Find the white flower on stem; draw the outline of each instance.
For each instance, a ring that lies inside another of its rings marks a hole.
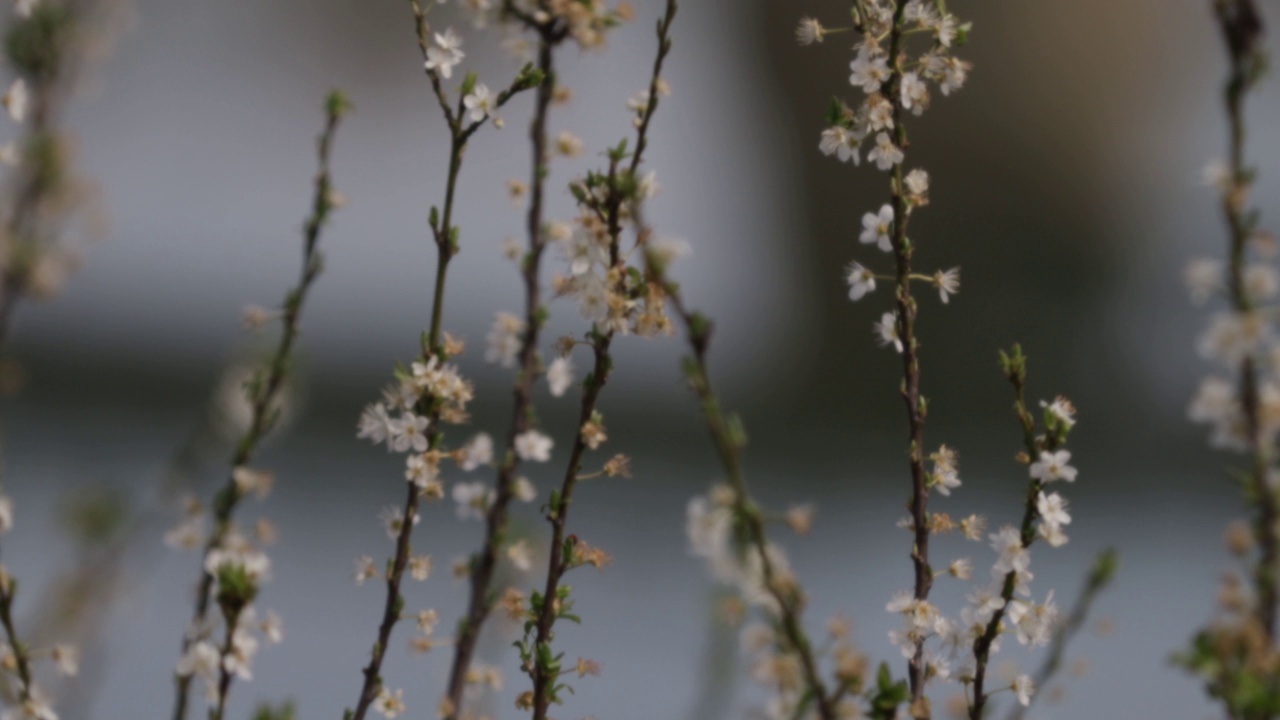
[[[428,440],[425,432],[429,424],[429,418],[409,412],[405,412],[397,419],[391,421],[390,425],[392,449],[397,452],[405,452],[411,449],[417,452],[426,452],[428,445]]]
[[[855,134],[840,126],[832,126],[822,131],[819,148],[822,153],[827,156],[835,155],[839,161],[844,162],[852,161],[854,165],[858,165],[861,159],[858,150],[861,139]]]
[[[1280,289],[1280,277],[1274,267],[1261,264],[1252,264],[1245,268],[1243,275],[1243,286],[1249,298],[1255,301],[1267,300],[1273,298]]]
[[[486,339],[487,347],[485,358],[486,362],[496,363],[505,368],[510,368],[514,366],[522,344],[521,338],[526,326],[524,321],[511,313],[503,312],[498,312]]]
[[[956,452],[943,444],[938,451],[930,456],[933,463],[933,470],[931,474],[932,488],[937,490],[942,496],[950,496],[952,489],[960,486],[961,482],[958,473]]]
[[[876,279],[873,273],[861,264],[854,262],[848,269],[846,280],[850,287],[849,297],[852,301],[857,301],[867,294],[874,291],[876,287]]]
[[[405,518],[403,510],[398,507],[387,506],[383,509],[379,515],[379,519],[383,524],[389,538],[394,541],[397,540],[404,527]],[[414,513],[412,524],[417,525],[421,519],[419,514]]]
[[[1016,696],[1019,703],[1025,707],[1030,705],[1031,699],[1035,691],[1034,683],[1028,675],[1023,674],[1016,677],[1011,687]]]
[[[19,703],[0,713],[0,720],[59,720],[59,717],[41,688],[33,684],[29,688],[27,697]],[[216,683],[216,679],[206,682],[206,687],[212,689]]]
[[[584,150],[584,143],[578,136],[568,131],[562,131],[557,136],[555,140],[555,148],[558,153],[569,158],[575,158],[581,155]]]
[[[516,569],[522,572],[528,572],[532,567],[532,549],[527,540],[522,537],[520,540],[508,546],[506,550],[507,558]]]
[[[860,87],[867,93],[879,92],[882,84],[890,78],[891,75],[885,56],[864,46],[850,65],[852,71],[849,79],[851,84],[856,87]]]
[[[11,498],[0,494],[0,534],[4,534],[10,531],[13,526],[13,502]]]
[[[432,566],[432,560],[431,556],[423,555],[412,556],[409,563],[410,572],[413,579],[420,582],[428,580],[429,578]]]
[[[1077,476],[1077,469],[1068,464],[1072,454],[1066,450],[1052,451],[1041,451],[1038,461],[1032,463],[1029,469],[1030,477],[1046,483],[1057,480],[1064,480],[1068,482],[1074,482]]]
[[[1220,261],[1212,259],[1198,259],[1190,262],[1184,273],[1184,280],[1194,303],[1198,305],[1204,304],[1216,293],[1224,288],[1224,270],[1223,265]]]
[[[192,644],[178,662],[175,670],[177,675],[184,677],[198,677],[206,681],[216,680],[219,672],[221,658],[217,647],[211,642],[203,640]]]
[[[994,572],[1001,574],[1012,572],[1022,573],[1028,571],[1030,564],[1030,553],[1023,544],[1021,535],[1017,529],[1010,526],[1003,526],[999,532],[990,535],[991,545],[998,555],[998,559],[994,566]]]
[[[529,430],[522,433],[515,438],[515,449],[518,457],[522,460],[536,462],[545,462],[549,461],[554,442],[550,437],[535,430]]]
[[[425,68],[430,71],[438,72],[440,76],[446,79],[451,77],[453,69],[465,57],[465,53],[460,49],[463,40],[449,28],[443,34],[435,33],[434,38],[435,43],[427,49]]]
[[[886,99],[878,95],[869,99],[865,105],[867,120],[867,127],[873,131],[893,129],[895,125],[894,120],[894,106]]]
[[[874,162],[878,169],[887,171],[904,160],[904,153],[892,141],[887,133],[881,132],[876,135],[876,145],[867,155],[868,161]]]
[[[1066,397],[1057,396],[1052,403],[1040,402],[1040,406],[1056,419],[1062,426],[1069,430],[1073,427],[1076,422],[1075,417],[1076,409],[1072,403]]]
[[[934,276],[934,282],[939,291],[940,297],[943,304],[949,303],[950,296],[958,293],[960,284],[960,268],[956,267],[945,271],[937,271]]]
[[[231,646],[228,652],[223,656],[222,665],[226,672],[236,676],[243,680],[252,680],[252,662],[258,650],[258,641],[253,635],[243,628],[238,628],[232,633]]]
[[[1207,359],[1216,360],[1231,366],[1237,365],[1247,357],[1255,354],[1272,335],[1272,328],[1270,323],[1256,313],[1221,312],[1217,314],[1211,319],[1210,324],[1199,340],[1198,347],[1200,354]]]
[[[929,176],[926,170],[917,168],[910,171],[905,178],[905,183],[909,192],[915,196],[923,196],[928,192],[929,186]]]
[[[798,43],[802,46],[813,45],[815,42],[820,43],[824,40],[825,29],[818,20],[810,17],[804,17],[800,21],[796,31],[796,38]]]
[[[531,502],[537,498],[537,489],[527,477],[521,476],[514,481],[512,492],[514,497],[524,502]]]
[[[547,382],[553,397],[562,397],[573,383],[574,377],[573,373],[574,369],[571,359],[565,356],[561,356],[552,361],[546,373]]]
[[[1056,492],[1046,495],[1042,490],[1037,497],[1037,510],[1043,522],[1052,526],[1064,526],[1070,524],[1071,518],[1067,511],[1067,501]]]
[[[917,116],[921,115],[928,105],[929,99],[928,87],[918,74],[913,72],[908,72],[901,77],[901,100],[903,107]]]
[[[359,423],[357,437],[361,439],[368,439],[376,445],[386,441],[390,451],[392,444],[390,440],[391,435],[392,419],[388,414],[386,406],[381,403],[367,405],[360,418]]]
[[[494,494],[485,483],[479,481],[455,483],[452,492],[452,497],[456,504],[456,513],[458,518],[463,520],[470,519],[483,520],[493,501]]]
[[[51,656],[54,662],[57,673],[65,677],[73,677],[78,674],[80,655],[78,648],[64,644],[55,644],[51,652]]]
[[[284,630],[283,621],[279,614],[274,611],[268,610],[264,618],[259,623],[259,629],[268,645],[278,645],[283,641],[284,635]]]
[[[422,454],[415,454],[407,456],[405,475],[407,481],[424,490],[438,483],[438,468],[436,464],[430,461]]]
[[[690,554],[706,559],[713,575],[720,582],[731,582],[739,575],[739,564],[732,547],[731,539],[733,514],[730,508],[711,502],[708,497],[700,495],[690,499],[687,506],[685,531],[690,545]]]
[[[6,93],[0,98],[0,102],[8,112],[13,121],[21,123],[25,118],[29,102],[29,96],[26,84],[22,78],[17,78],[11,85]]]
[[[860,242],[867,244],[876,244],[882,250],[886,252],[892,252],[892,241],[893,225],[895,217],[893,207],[888,204],[884,204],[877,213],[865,213],[862,219],[863,229],[859,238]]]
[[[896,312],[886,312],[882,316],[879,322],[874,324],[874,329],[878,336],[878,342],[881,347],[887,347],[891,345],[900,353],[903,352],[903,344],[898,332],[898,321]]]
[[[387,718],[396,718],[405,711],[406,707],[403,701],[403,690],[398,688],[393,695],[384,685],[379,690],[373,704],[374,709]]]
[[[472,471],[483,465],[491,463],[493,459],[493,440],[489,434],[481,432],[471,438],[463,448],[462,458],[459,463],[462,470],[468,472]]]
[[[950,48],[958,33],[958,22],[955,16],[946,13],[935,25],[935,33],[938,43],[944,48]]]
[[[378,569],[372,557],[366,555],[358,558],[355,562],[355,566],[354,579],[357,586],[363,585],[366,580],[374,579],[378,577]]]
[[[493,117],[496,123],[499,119],[494,114],[496,107],[497,99],[485,84],[477,83],[473,88],[471,93],[467,94],[463,99],[464,106],[469,112],[469,117],[471,121],[476,123],[481,122],[488,117]]]
[[[946,58],[942,72],[942,76],[939,87],[943,95],[947,96],[963,87],[967,80],[968,71],[972,68],[969,63],[955,58]]]
[[[692,254],[692,249],[688,242],[679,238],[663,237],[647,242],[648,254],[663,267],[669,267],[676,261]]]
[[[965,558],[961,558],[951,562],[948,567],[948,574],[962,580],[969,580],[972,576],[973,565],[972,560]]]

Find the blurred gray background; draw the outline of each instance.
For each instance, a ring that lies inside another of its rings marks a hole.
[[[323,93],[343,87],[358,107],[336,142],[334,181],[349,199],[323,240],[327,265],[304,315],[305,406],[288,434],[272,443],[259,464],[278,473],[277,494],[244,516],[269,515],[282,528],[273,581],[259,603],[284,615],[287,642],[259,656],[253,683],[236,684],[232,715],[246,717],[254,703],[295,698],[303,717],[336,717],[354,701],[384,590],[351,585],[352,559],[391,551],[375,514],[403,495],[399,460],[354,438],[355,420],[399,359],[410,360],[427,317],[434,258],[425,218],[442,193],[447,136],[425,81],[406,3],[278,0],[261,3],[136,0],[130,29],[71,113],[84,171],[99,182],[112,225],[60,298],[21,309],[14,351],[28,372],[27,388],[4,406],[6,490],[17,502],[17,529],[5,539],[5,565],[24,582],[19,612],[35,618],[41,594],[78,556],[57,521],[66,500],[105,488],[144,498],[200,423],[222,368],[254,349],[238,318],[244,304],[275,305],[295,275]],[[1070,654],[1092,664],[1040,718],[1212,717],[1198,684],[1166,661],[1211,614],[1216,581],[1226,565],[1221,529],[1240,509],[1226,463],[1185,420],[1185,403],[1205,369],[1192,352],[1204,315],[1185,300],[1180,275],[1188,258],[1221,253],[1224,232],[1200,169],[1223,151],[1222,50],[1204,0],[1080,0],[1070,3],[960,3],[952,10],[974,22],[971,85],[914,122],[911,162],[931,171],[933,204],[913,222],[921,268],[963,266],[963,293],[948,307],[923,299],[924,388],[932,403],[927,442],[959,448],[965,487],[935,505],[956,515],[983,511],[995,525],[1017,518],[1024,471],[1009,460],[1020,446],[995,350],[1021,340],[1030,355],[1034,396],[1070,395],[1081,411],[1073,448],[1082,479],[1070,489],[1073,542],[1061,550],[1035,549],[1036,585],[1070,602],[1094,552],[1119,547],[1124,571],[1098,607],[1115,632],[1085,634]],[[847,301],[841,268],[858,255],[859,217],[884,202],[885,176],[822,158],[816,144],[830,95],[849,95],[847,44],[839,35],[818,48],[796,48],[792,32],[800,14],[839,20],[845,5],[831,0],[686,0],[667,77],[675,92],[657,115],[649,161],[664,188],[651,213],[661,232],[693,243],[681,277],[695,303],[720,320],[714,359],[729,405],[741,411],[751,433],[750,482],[775,507],[810,500],[820,507],[814,534],[785,540],[812,598],[812,625],[836,610],[851,616],[864,651],[902,664],[884,635],[893,622],[882,605],[911,579],[907,538],[893,525],[907,496],[904,419],[897,394],[897,356],[874,347],[870,326],[890,302],[884,290],[855,306]],[[684,546],[684,502],[718,479],[718,468],[678,373],[678,342],[625,340],[604,404],[613,449],[634,456],[635,480],[586,485],[570,525],[616,556],[613,568],[571,576],[585,624],[559,633],[563,650],[601,661],[602,677],[580,681],[561,718],[706,718],[695,706],[709,685],[725,693],[716,716],[743,717],[754,693],[713,674],[712,586]],[[97,672],[61,689],[64,718],[162,717],[198,559],[161,548],[159,527],[130,548],[121,592],[97,597],[105,622]],[[525,127],[531,102],[523,97],[506,108],[507,129],[477,134],[466,160],[458,212],[464,248],[450,280],[446,327],[472,344],[463,366],[479,383],[475,425],[498,434],[506,425],[509,376],[479,362],[492,313],[519,308],[519,283],[499,247],[524,221],[505,196],[505,179],[526,176]],[[587,140],[587,157],[554,168],[551,216],[568,219],[573,206],[563,184],[630,129],[624,101],[645,84],[658,2],[640,0],[637,21],[616,33],[606,54],[563,53],[564,76],[576,99],[550,122]],[[438,560],[432,580],[409,587],[410,607],[437,607],[450,627],[466,597],[446,567],[478,544],[481,530],[438,505],[418,529],[415,545]],[[1280,82],[1271,80],[1249,109],[1250,155],[1262,169],[1257,204],[1280,218]],[[410,656],[406,624],[386,663],[388,685],[405,688],[411,718],[435,712],[449,652]],[[467,31],[467,68],[497,87],[515,70],[492,35]],[[484,658],[507,666],[507,687],[494,706],[504,718],[527,681],[516,672],[509,628],[494,623]],[[538,410],[565,443],[572,403],[541,394]],[[226,473],[216,449],[195,488],[205,498]],[[983,574],[988,549],[940,543],[938,559],[970,555]],[[580,331],[575,309],[558,304],[552,335]],[[961,587],[940,583],[944,607],[958,610]],[[524,506],[516,523],[542,537],[536,512]],[[545,491],[556,472],[554,462],[532,477]]]

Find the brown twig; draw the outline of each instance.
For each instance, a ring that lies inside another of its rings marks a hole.
[[[1247,205],[1249,188],[1253,182],[1253,172],[1244,158],[1245,140],[1244,106],[1248,92],[1258,78],[1263,64],[1261,45],[1263,34],[1261,16],[1252,0],[1215,0],[1214,9],[1230,55],[1230,73],[1223,93],[1230,126],[1228,184],[1222,198],[1222,211],[1230,230],[1228,281],[1231,304],[1236,312],[1246,316],[1256,310],[1245,284],[1248,245],[1256,223]],[[1277,529],[1277,499],[1267,483],[1267,473],[1274,454],[1262,427],[1258,370],[1255,359],[1251,356],[1241,360],[1239,393],[1244,415],[1250,461],[1250,490],[1257,505],[1256,534],[1260,551],[1254,574],[1258,620],[1270,645],[1276,640],[1276,616],[1280,593],[1277,584],[1277,563],[1280,559],[1280,533]]]
[[[525,293],[525,329],[519,354],[519,372],[514,390],[512,421],[499,466],[494,498],[486,516],[486,533],[482,551],[471,559],[470,594],[466,614],[459,624],[445,702],[445,720],[455,720],[461,712],[466,680],[482,627],[494,604],[492,585],[499,550],[506,537],[508,511],[519,461],[514,449],[516,438],[530,428],[532,417],[532,390],[539,373],[538,341],[546,313],[542,305],[539,272],[546,241],[542,231],[543,221],[548,139],[547,122],[555,86],[554,51],[569,36],[562,21],[553,18],[543,23],[536,22],[529,27],[538,33],[538,56],[536,68],[543,81],[536,92],[534,113],[530,131],[532,149],[531,198],[527,218],[528,250],[523,260],[522,275]]]
[[[611,373],[613,360],[610,349],[616,331],[612,327],[603,332],[594,327],[589,337],[594,359],[592,372],[585,383],[574,442],[559,493],[548,508],[547,519],[552,526],[552,539],[549,550],[550,555],[541,606],[537,614],[532,667],[530,673],[533,684],[533,720],[546,720],[549,707],[556,698],[556,685],[560,672],[559,662],[545,663],[542,658],[551,655],[549,645],[553,637],[553,627],[561,612],[559,601],[560,581],[573,559],[572,552],[566,552],[565,525],[587,445],[582,429],[595,415],[599,397]],[[637,126],[635,150],[628,169],[629,178],[633,179],[643,159],[649,126],[657,107],[663,64],[671,49],[670,28],[678,9],[678,0],[667,0],[664,14],[657,26],[658,49],[650,81],[648,102]],[[610,263],[616,267],[620,262],[622,204],[628,200],[618,186],[618,157],[612,157],[607,184],[609,196],[605,202],[604,214],[610,240]]]
[[[447,359],[443,341],[444,293],[449,263],[459,251],[457,228],[452,224],[457,183],[468,140],[488,119],[464,122],[461,93],[456,109],[452,109],[438,72],[427,68],[426,73],[439,102],[451,135],[450,156],[443,209],[438,217],[433,209],[431,220],[432,237],[437,249],[437,258],[430,326],[422,341],[422,356]],[[381,668],[393,629],[400,619],[404,601],[400,591],[403,576],[411,555],[411,538],[420,503],[420,494],[416,485],[409,483],[403,507],[404,521],[396,537],[395,552],[385,579],[387,592],[369,662],[362,671],[364,679],[355,710],[347,712],[346,717],[363,720],[382,687]],[[499,94],[496,105],[500,108],[518,93],[541,84],[543,77],[526,67],[518,75],[509,88]],[[417,0],[410,0],[419,46],[425,60],[429,43],[429,30],[424,9]],[[435,406],[429,413],[429,448],[437,450],[443,439],[440,408]]]
[[[281,336],[277,347],[266,366],[265,377],[257,377],[250,387],[251,420],[231,459],[231,470],[246,466],[251,462],[260,443],[274,425],[280,413],[276,403],[283,388],[294,343],[298,334],[302,308],[308,292],[323,268],[317,247],[320,235],[334,206],[329,171],[330,150],[341,118],[350,107],[342,93],[334,92],[327,98],[325,126],[317,141],[319,168],[314,183],[315,188],[311,212],[304,225],[303,261],[297,286],[289,292],[284,301]],[[213,507],[214,531],[204,549],[202,558],[222,544],[232,527],[232,516],[243,496],[232,476],[215,497]],[[190,627],[200,627],[206,619],[211,601],[214,576],[202,566]],[[174,720],[183,720],[186,714],[191,676],[178,675],[176,681]],[[181,644],[184,655],[194,640],[188,633]]]

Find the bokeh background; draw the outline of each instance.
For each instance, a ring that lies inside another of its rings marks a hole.
[[[354,438],[355,420],[399,359],[411,359],[428,316],[433,254],[425,216],[442,191],[447,137],[423,76],[406,3],[279,0],[267,3],[134,0],[129,26],[70,112],[83,171],[97,181],[112,224],[60,297],[21,309],[13,351],[28,375],[25,388],[3,404],[5,490],[17,500],[17,529],[5,539],[5,566],[24,582],[19,611],[27,623],[56,623],[50,592],[82,564],[119,579],[86,598],[97,628],[82,679],[59,689],[64,717],[109,720],[163,715],[198,558],[160,547],[164,523],[149,524],[121,549],[71,540],[66,509],[109,493],[143,514],[175,466],[205,498],[226,474],[218,443],[193,448],[224,370],[262,348],[239,324],[244,304],[274,305],[294,277],[323,93],[340,86],[358,106],[337,141],[334,180],[349,199],[323,240],[327,265],[303,317],[304,372],[295,419],[259,462],[279,476],[276,494],[245,517],[269,515],[283,531],[262,605],[284,615],[287,642],[258,656],[253,683],[236,684],[232,714],[244,718],[257,702],[296,699],[302,717],[336,717],[353,702],[383,596],[379,585],[352,586],[352,559],[391,551],[375,514],[403,494],[398,460]],[[1034,396],[1070,395],[1079,408],[1071,545],[1034,551],[1037,583],[1069,603],[1096,551],[1118,547],[1124,570],[1097,610],[1114,630],[1086,632],[1069,655],[1090,662],[1057,702],[1038,705],[1034,718],[1211,717],[1199,686],[1167,662],[1212,611],[1216,582],[1227,564],[1220,533],[1241,507],[1226,463],[1185,420],[1185,404],[1204,369],[1192,350],[1204,314],[1185,299],[1180,274],[1188,258],[1219,254],[1224,232],[1200,172],[1224,147],[1219,85],[1226,68],[1204,0],[1077,0],[1071,3],[961,3],[953,10],[974,21],[971,84],[914,123],[911,162],[931,171],[933,204],[912,223],[922,268],[963,266],[964,290],[949,307],[923,300],[925,391],[932,401],[927,441],[959,448],[965,487],[938,508],[987,514],[995,525],[1017,517],[1025,473],[1010,460],[1020,443],[995,351],[1020,340],[1031,357]],[[815,532],[786,542],[812,598],[811,623],[838,611],[854,619],[859,646],[874,657],[901,662],[884,635],[894,622],[882,606],[910,581],[909,540],[893,525],[907,496],[904,420],[897,395],[897,356],[876,348],[869,328],[890,301],[886,292],[849,304],[840,269],[858,254],[859,217],[884,202],[884,175],[823,159],[816,145],[830,95],[847,95],[848,45],[838,36],[815,48],[797,48],[792,31],[800,14],[840,19],[844,4],[831,0],[688,0],[677,22],[668,78],[675,92],[658,113],[649,160],[665,189],[651,209],[655,225],[695,247],[680,275],[694,302],[720,321],[713,359],[728,400],[751,430],[750,483],[774,507],[807,501],[819,505]],[[636,479],[584,487],[572,529],[615,554],[610,570],[572,576],[585,624],[559,633],[564,650],[601,661],[603,676],[582,681],[562,718],[741,718],[753,699],[742,673],[719,673],[734,644],[712,621],[714,588],[684,546],[684,503],[718,479],[718,468],[679,375],[675,340],[626,340],[604,404],[613,449],[633,455]],[[482,131],[468,152],[458,213],[464,247],[450,282],[446,327],[473,345],[463,367],[478,380],[475,426],[493,431],[506,427],[509,375],[481,363],[479,350],[494,311],[519,307],[518,277],[499,247],[522,230],[522,214],[506,199],[505,179],[526,176],[527,97],[506,108],[507,129]],[[637,21],[615,34],[607,53],[563,53],[573,104],[556,110],[551,128],[576,131],[597,151],[629,130],[625,100],[644,85],[658,2],[640,0]],[[446,567],[479,544],[481,528],[439,505],[422,522],[414,544],[437,559],[437,574],[409,590],[410,607],[437,607],[449,627],[466,598]],[[1269,82],[1249,109],[1250,155],[1262,169],[1257,204],[1280,215],[1280,82]],[[413,718],[435,711],[449,654],[410,655],[407,625],[387,660],[387,684],[404,688]],[[516,69],[491,34],[467,32],[467,64],[494,87]],[[483,659],[507,666],[507,688],[493,707],[504,718],[525,681],[515,669],[509,628],[493,622]],[[596,153],[554,167],[551,216],[568,217],[573,207],[563,183],[598,160]],[[538,410],[564,444],[572,403],[542,394]],[[551,336],[579,331],[575,310],[557,305]],[[983,573],[987,548],[942,544],[938,557],[971,555]],[[515,522],[541,538],[536,511],[524,506]],[[940,596],[958,604],[962,588],[943,585]],[[532,478],[546,490],[556,463]],[[1280,28],[1280,9],[1266,3],[1267,21]]]

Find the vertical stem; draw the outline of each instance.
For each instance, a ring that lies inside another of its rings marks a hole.
[[[466,680],[482,627],[494,604],[493,577],[500,547],[506,538],[508,511],[519,461],[514,448],[516,438],[530,428],[532,388],[539,371],[538,343],[543,319],[539,273],[545,242],[542,231],[548,152],[547,122],[555,88],[554,51],[567,34],[554,20],[550,24],[534,25],[539,35],[537,67],[544,81],[537,89],[534,114],[530,129],[532,150],[531,199],[527,217],[528,251],[524,259],[522,271],[525,294],[525,330],[519,355],[520,369],[513,395],[513,414],[506,444],[500,461],[494,499],[486,517],[486,537],[480,554],[472,559],[470,593],[466,614],[460,623],[447,687],[445,720],[456,720],[461,714]]]
[[[346,99],[334,92],[327,101],[325,128],[317,140],[319,167],[314,184],[313,208],[304,225],[303,261],[298,284],[285,298],[281,334],[278,346],[268,363],[266,377],[251,399],[251,422],[231,458],[231,470],[250,464],[258,446],[274,424],[277,413],[274,406],[283,387],[293,346],[296,339],[303,305],[308,292],[322,268],[317,246],[320,234],[332,209],[329,161],[332,142],[342,115],[347,109]],[[242,498],[234,479],[230,478],[215,497],[213,510],[214,530],[202,553],[202,559],[223,542],[232,526],[232,516]],[[190,628],[202,625],[208,613],[214,577],[203,568],[203,562]],[[183,720],[186,716],[191,676],[178,675],[175,680],[174,720]],[[181,650],[185,655],[194,641],[188,634],[183,640]]]
[[[1254,80],[1262,31],[1260,17],[1251,0],[1215,0],[1215,8],[1230,54],[1231,70],[1223,93],[1229,122],[1229,151],[1228,186],[1223,192],[1222,211],[1230,230],[1229,263],[1229,289],[1232,308],[1241,315],[1251,315],[1256,309],[1244,283],[1251,226],[1246,205],[1252,178],[1245,159],[1246,133],[1243,106]],[[1258,371],[1255,357],[1246,357],[1240,364],[1240,398],[1245,418],[1248,448],[1251,459],[1251,489],[1258,507],[1255,530],[1260,549],[1254,577],[1257,600],[1257,618],[1270,645],[1275,642],[1277,604],[1280,597],[1277,586],[1277,562],[1280,558],[1280,537],[1277,530],[1277,499],[1267,483],[1267,475],[1273,453],[1262,427]]]
[[[913,597],[918,600],[927,600],[932,586],[933,573],[929,563],[929,543],[930,535],[928,509],[929,492],[924,461],[924,427],[925,413],[921,391],[921,374],[918,343],[915,333],[917,305],[910,289],[913,249],[907,234],[909,206],[904,190],[903,162],[893,168],[892,201],[894,216],[892,244],[896,265],[896,304],[899,338],[902,345],[903,382],[901,392],[907,411],[909,431],[909,460],[912,486],[910,504],[914,536],[911,554],[914,574]],[[903,18],[907,1],[898,0],[890,36],[889,59],[892,74],[887,86],[892,107],[897,146],[905,153],[908,143],[900,89],[903,75],[899,57],[903,36]],[[909,661],[908,675],[913,704],[924,694],[923,642],[918,642],[914,656]]]

